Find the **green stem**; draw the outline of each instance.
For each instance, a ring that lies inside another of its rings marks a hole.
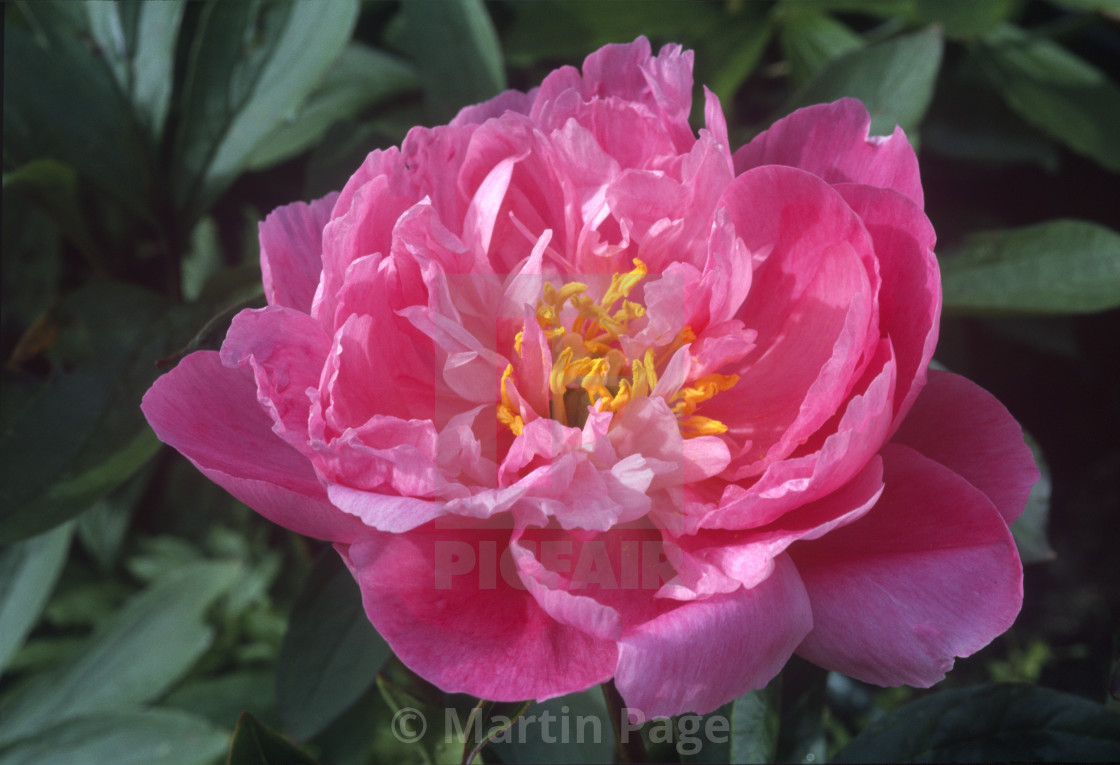
[[[625,741],[623,737],[623,715],[627,715],[625,703],[612,680],[602,685],[603,692],[615,737],[620,763],[646,763],[646,754],[643,740],[640,732],[629,730]]]

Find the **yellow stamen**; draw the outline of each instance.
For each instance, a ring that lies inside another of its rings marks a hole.
[[[508,364],[502,376],[500,385],[501,403],[496,411],[499,422],[509,427],[515,436],[522,435],[524,424],[522,417],[514,408],[507,392],[507,382],[512,378],[512,364]]]
[[[714,419],[697,415],[694,415],[681,420],[681,426],[683,434],[686,438],[690,438],[700,436],[717,435],[726,432],[729,428],[723,423]]]

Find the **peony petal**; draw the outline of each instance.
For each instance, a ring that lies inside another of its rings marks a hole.
[[[778,557],[773,574],[756,587],[682,604],[626,632],[619,642],[619,659],[614,681],[629,708],[640,710],[644,717],[669,716],[687,712],[704,714],[752,689],[761,689],[778,673],[814,623],[805,589],[792,563],[785,555]]]
[[[833,184],[851,182],[895,190],[913,200],[921,208],[924,201],[916,155],[900,127],[890,137],[869,137],[870,116],[862,103],[851,97],[832,102],[803,108],[780,120],[733,154],[737,174],[763,165],[787,165],[808,171]]]
[[[248,369],[236,370],[222,366],[218,353],[206,351],[188,355],[171,371],[158,379],[144,396],[141,408],[158,437],[188,458],[206,476],[265,517],[300,534],[333,541],[350,542],[365,529],[359,521],[332,507],[308,460],[272,432],[270,418],[259,405],[253,376]]]
[[[854,477],[839,489],[816,501],[809,501],[785,514],[767,526],[740,532],[704,529],[666,542],[667,554],[680,575],[668,586],[665,596],[683,600],[706,596],[715,592],[725,592],[740,586],[752,588],[771,574],[775,559],[797,540],[817,538],[836,528],[853,522],[867,513],[880,497],[883,487],[881,459],[876,456]],[[669,593],[671,587],[679,588],[677,592]]]
[[[703,516],[699,523],[705,528],[740,529],[756,528],[773,522],[783,514],[820,498],[842,486],[866,466],[889,437],[895,388],[895,363],[889,341],[883,339],[867,373],[867,383],[858,385],[857,392],[847,403],[835,427],[825,426],[804,445],[803,454],[770,464],[760,478],[746,489],[735,483],[726,485],[718,506]]]
[[[1018,517],[1025,505],[1031,488],[1040,476],[1030,449],[1024,442],[1021,428],[1008,411],[994,396],[965,378],[948,372],[931,371],[928,383],[918,397],[914,407],[895,435],[894,441],[908,446],[962,476],[989,498],[1009,525]]]
[[[761,473],[767,465],[786,457],[837,412],[879,343],[874,295],[877,285],[871,240],[857,216],[828,184],[802,170],[768,165],[738,176],[725,191],[722,202],[748,250],[755,253],[769,251],[769,255],[755,267],[751,289],[738,315],[747,327],[757,330],[756,345],[742,361],[723,371],[737,373],[740,379],[735,388],[706,402],[700,413],[729,425],[728,436],[753,444],[733,461],[728,478],[737,480]]]
[[[483,103],[463,107],[449,124],[456,126],[485,123],[488,119],[499,118],[507,112],[513,112],[521,114],[528,114],[535,99],[535,92],[526,93],[521,91],[507,90]]]
[[[367,616],[403,663],[447,692],[460,692],[496,701],[546,699],[582,690],[609,679],[617,660],[616,645],[556,621],[542,610],[521,583],[507,549],[511,531],[427,528],[404,534],[371,534],[349,546],[337,547],[359,583]]]
[[[266,297],[270,305],[287,307],[309,314],[323,268],[322,251],[322,234],[339,194],[334,192],[309,204],[298,202],[274,209],[259,225],[262,279]]]
[[[223,364],[228,367],[250,366],[256,379],[258,403],[273,417],[273,431],[309,456],[311,452],[308,427],[311,403],[307,390],[316,388],[330,347],[330,340],[324,333],[320,324],[308,315],[295,310],[278,306],[270,306],[263,309],[242,311],[234,317],[220,353]]]
[[[795,544],[790,550],[811,600],[814,628],[797,652],[814,663],[875,684],[927,687],[943,678],[958,656],[970,656],[1012,625],[1022,603],[1022,568],[1009,530],[986,496],[951,470],[898,443],[883,448],[885,490],[877,505],[864,517],[819,539]]]
[[[936,237],[928,218],[912,200],[891,190],[853,184],[840,184],[835,187],[862,220],[873,241],[882,279],[880,294],[880,329],[890,339],[896,353],[898,366],[898,393],[894,408],[896,425],[906,415],[925,382],[925,373],[937,342],[941,304],[940,276],[937,261],[933,251]]]

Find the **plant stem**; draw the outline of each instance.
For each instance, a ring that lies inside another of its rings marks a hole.
[[[612,680],[603,684],[602,688],[615,738],[620,763],[646,763],[646,754],[643,739],[639,732],[626,728],[627,734],[624,739],[623,716],[627,714],[625,703]]]

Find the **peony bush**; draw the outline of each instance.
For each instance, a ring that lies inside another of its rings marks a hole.
[[[268,306],[236,315],[220,352],[197,351],[152,385],[142,407],[156,433],[232,494],[278,525],[333,543],[359,583],[367,616],[405,664],[445,690],[494,700],[547,699],[613,680],[627,705],[649,716],[708,711],[769,681],[793,654],[870,683],[927,686],[1012,625],[1022,601],[1022,568],[1009,530],[1038,474],[1018,426],[998,400],[962,377],[928,369],[937,339],[941,291],[916,157],[903,132],[869,137],[869,114],[853,99],[801,109],[735,150],[717,97],[705,90],[704,129],[691,130],[692,53],[670,45],[655,55],[641,38],[590,54],[581,70],[558,68],[530,93],[511,92],[464,110],[447,126],[413,129],[399,148],[372,152],[339,194],[276,209],[260,226],[261,263]]]

